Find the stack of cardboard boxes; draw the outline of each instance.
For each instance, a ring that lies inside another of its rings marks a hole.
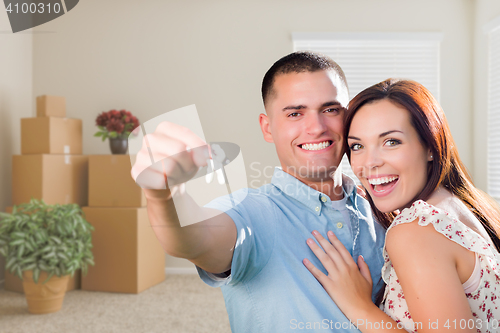
[[[145,198],[141,188],[136,185],[130,174],[131,166],[130,157],[126,155],[90,155],[89,160],[89,193],[88,206],[83,208],[87,221],[95,227],[93,234],[93,250],[95,266],[89,266],[88,274],[82,277],[82,290],[130,293],[138,293],[165,280],[165,254],[151,227],[148,218]]]
[[[12,168],[12,197],[13,205],[29,202],[32,198],[44,200],[48,204],[62,204],[75,203],[81,206],[87,206],[88,190],[88,157],[82,155],[82,120],[65,118],[66,112],[65,97],[45,96],[37,96],[37,117],[21,119],[21,155],[13,155]],[[5,290],[23,292],[22,281],[16,276],[6,271],[5,284]],[[80,289],[80,275],[78,271],[69,282],[67,290]]]
[[[13,157],[13,175],[12,192],[14,205],[29,202],[31,198],[42,199],[48,204],[59,204],[76,203],[82,207],[87,221],[95,227],[92,238],[95,266],[89,266],[88,274],[82,277],[79,270],[70,281],[67,290],[82,288],[86,290],[131,293],[138,293],[165,280],[165,255],[150,225],[147,214],[146,201],[141,188],[136,185],[130,174],[131,165],[129,155],[104,155],[82,156],[82,120],[65,118],[66,110],[64,97],[40,96],[37,100],[37,117],[21,119],[21,155]],[[6,271],[5,290],[23,292],[22,281],[16,276]]]

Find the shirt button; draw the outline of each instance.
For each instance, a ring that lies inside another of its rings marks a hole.
[[[336,225],[338,229],[341,229],[343,227],[343,223],[342,222],[338,222]]]
[[[323,202],[327,202],[327,198],[323,196],[322,198],[321,196],[321,201]]]
[[[319,213],[320,208],[318,205],[315,209],[317,213],[318,211]]]

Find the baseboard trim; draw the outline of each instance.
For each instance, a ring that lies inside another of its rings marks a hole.
[[[194,267],[169,267],[165,268],[165,273],[168,275],[190,274],[198,274],[196,268]]]

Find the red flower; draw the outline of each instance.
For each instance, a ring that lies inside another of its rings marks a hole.
[[[106,126],[107,124],[108,118],[106,113],[104,112],[103,111],[96,119],[96,126]]]
[[[124,110],[122,110],[120,111],[121,117],[128,116],[128,117],[132,116],[131,112]]]
[[[97,116],[96,121],[97,126],[105,127],[104,132],[115,132],[121,135],[127,135],[135,128],[139,127],[139,121],[130,111],[122,110],[118,111],[114,109],[107,112],[103,112]],[[99,136],[103,138],[107,138],[108,136],[106,133]]]
[[[132,116],[133,128],[135,128],[139,126],[139,121],[136,117]]]
[[[115,131],[120,134],[121,134],[124,128],[124,125],[120,120],[116,119],[111,119],[108,123],[106,127],[106,129],[110,132]]]
[[[121,117],[121,115],[119,111],[115,110],[113,110],[109,111],[109,112],[111,116],[111,118],[120,119]]]

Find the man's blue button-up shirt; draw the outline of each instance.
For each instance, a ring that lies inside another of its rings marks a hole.
[[[301,262],[306,257],[326,274],[326,270],[306,244],[307,238],[312,238],[311,231],[317,230],[326,238],[327,230],[332,230],[349,251],[355,260],[361,254],[369,266],[374,283],[373,296],[382,288],[381,273],[383,262],[382,251],[385,234],[384,228],[374,219],[368,202],[357,194],[355,183],[347,176],[343,175],[343,188],[348,197],[346,204],[351,221],[345,221],[341,212],[332,208],[332,202],[328,196],[311,188],[277,167],[271,183],[256,189],[245,189],[232,194],[233,198],[228,196],[216,199],[206,206],[226,212],[235,223],[238,233],[231,266],[231,275],[226,278],[219,278],[198,268],[199,276],[209,285],[222,288],[232,331],[236,333],[251,332],[259,333],[270,332],[324,331],[359,332],[342,313],[320,284]],[[231,208],[234,197],[247,195],[241,203]],[[349,229],[344,223],[352,224]]]

